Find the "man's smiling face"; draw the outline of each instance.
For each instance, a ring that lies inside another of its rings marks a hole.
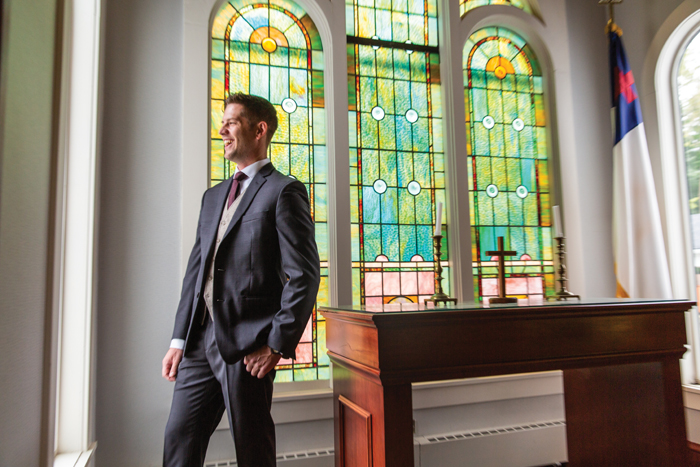
[[[224,157],[228,160],[239,164],[246,161],[253,152],[257,144],[256,131],[256,126],[251,123],[245,114],[245,108],[240,104],[229,104],[225,109],[222,120],[222,125],[219,131],[224,143]]]

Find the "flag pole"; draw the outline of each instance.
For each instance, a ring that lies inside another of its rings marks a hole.
[[[608,5],[609,16],[610,18],[607,24],[605,30],[606,35],[611,31],[616,32],[620,36],[622,36],[622,31],[620,27],[615,23],[614,12],[614,6],[617,4],[621,4],[624,0],[599,0],[599,5]]]

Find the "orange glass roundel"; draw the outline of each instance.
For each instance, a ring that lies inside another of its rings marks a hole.
[[[495,74],[497,78],[502,79],[504,79],[507,74],[507,70],[502,66],[498,66],[494,71]]]
[[[273,53],[277,48],[277,44],[275,40],[269,37],[268,37],[264,39],[263,39],[261,44],[263,49],[267,52],[269,53]]]

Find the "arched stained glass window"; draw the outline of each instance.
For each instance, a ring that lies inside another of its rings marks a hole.
[[[507,294],[521,297],[537,297],[554,292],[554,273],[551,226],[547,137],[542,76],[536,57],[526,42],[516,34],[504,28],[490,27],[475,32],[466,43],[463,56],[467,145],[469,160],[470,205],[472,232],[472,249],[475,296],[481,299],[498,295],[496,259],[487,256],[486,251],[497,250],[497,236],[505,237],[506,249],[517,251],[517,257],[507,260]]]
[[[321,262],[321,283],[316,305],[328,305],[328,241],[327,218],[327,158],[323,79],[324,61],[321,41],[316,27],[305,11],[293,2],[285,0],[231,0],[222,5],[214,20],[212,29],[211,124],[211,149],[210,176],[212,186],[232,176],[235,167],[224,158],[223,144],[218,132],[223,113],[223,102],[228,95],[239,91],[265,97],[276,107],[280,126],[271,141],[269,157],[278,170],[303,182],[308,190]],[[297,361],[280,361],[275,381],[299,381],[329,378],[329,364],[325,344],[325,321],[315,310],[297,349]]]
[[[509,5],[523,10],[529,13],[533,13],[532,8],[527,0],[460,0],[460,15],[463,16],[470,11],[481,6],[492,5]]]
[[[437,202],[445,200],[444,166],[436,0],[399,2],[346,0],[346,29],[348,44],[349,114],[353,300],[355,304],[377,304],[393,302],[418,302],[434,293],[434,265],[432,241]],[[448,249],[445,237],[442,261],[447,267]],[[449,282],[442,283],[449,291]],[[446,236],[446,225],[441,230]]]

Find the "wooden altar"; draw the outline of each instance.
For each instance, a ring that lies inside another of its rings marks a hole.
[[[563,369],[569,462],[570,467],[595,467],[628,465],[656,467],[689,465],[681,386],[679,360],[685,352],[686,335],[684,313],[695,303],[687,301],[640,301],[609,299],[567,303],[553,302],[522,306],[515,305],[487,307],[474,303],[436,309],[414,304],[394,304],[372,307],[320,308],[326,320],[327,348],[333,367],[336,466],[413,467],[412,397],[411,383],[418,382]]]

